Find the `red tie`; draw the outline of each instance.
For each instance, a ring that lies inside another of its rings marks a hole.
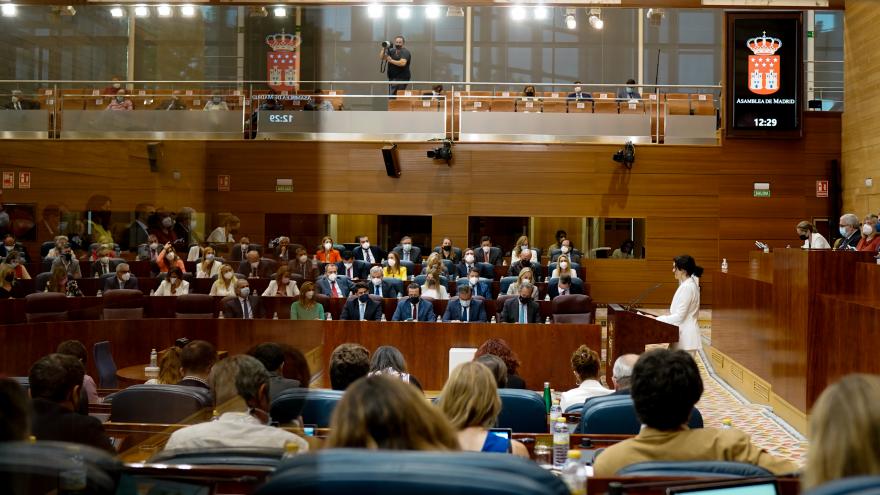
[[[331,287],[332,295],[334,298],[339,297],[337,289],[336,284],[335,282],[331,282]]]

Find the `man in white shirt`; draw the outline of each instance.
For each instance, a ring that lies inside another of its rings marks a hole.
[[[338,275],[338,267],[334,264],[327,264],[325,268],[325,274],[316,281],[319,293],[327,295],[333,298],[347,298],[352,289],[352,282],[346,278]]]
[[[294,434],[278,428],[268,426],[270,405],[269,392],[270,375],[258,360],[248,355],[239,355],[229,358],[239,367],[235,379],[235,388],[246,405],[246,410],[235,410],[223,413],[216,421],[206,422],[183,428],[173,433],[165,446],[165,450],[187,450],[221,448],[265,447],[283,449],[288,442],[296,444],[300,453],[308,450],[308,445],[305,440]]]

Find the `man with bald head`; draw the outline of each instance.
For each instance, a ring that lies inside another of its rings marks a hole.
[[[271,278],[273,274],[272,266],[270,261],[265,259],[261,259],[260,252],[254,249],[247,252],[246,259],[240,262],[238,273],[244,275],[248,278]]]
[[[630,395],[630,391],[633,369],[639,357],[637,354],[625,354],[618,357],[615,361],[612,372],[612,383],[615,391],[608,395],[588,398],[584,403],[584,409],[588,406],[591,400],[607,397],[611,397],[625,395]]]

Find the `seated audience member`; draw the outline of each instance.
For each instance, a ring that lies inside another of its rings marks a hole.
[[[439,254],[433,251],[428,257],[426,261],[422,265],[422,274],[428,274],[433,272],[437,272],[444,276],[448,275],[448,270],[443,263]]]
[[[520,364],[518,356],[503,339],[497,338],[493,338],[485,341],[477,350],[474,357],[475,360],[484,355],[494,355],[501,359],[505,364],[507,373],[507,384],[506,388],[526,389],[526,383],[523,378],[517,374]]]
[[[153,228],[150,229],[150,233],[156,236],[158,242],[163,245],[168,243],[175,244],[177,240],[177,236],[174,230],[174,219],[170,213],[166,212],[159,212],[153,223]]]
[[[442,260],[448,260],[455,264],[459,262],[462,258],[462,253],[460,248],[454,247],[450,238],[444,237],[441,242],[441,245],[435,248],[434,251],[439,254]]]
[[[855,214],[847,213],[840,217],[839,224],[839,233],[841,237],[834,242],[834,250],[856,250],[861,237],[861,232],[858,218]]]
[[[575,263],[580,263],[581,257],[581,253],[575,249],[570,239],[564,238],[560,241],[560,247],[550,252],[551,258],[551,262],[557,262],[560,256],[564,255],[568,256],[570,262]]]
[[[483,301],[473,298],[472,289],[470,285],[462,285],[458,287],[458,298],[450,300],[443,315],[443,321],[447,322],[451,321],[456,322],[480,322],[485,323],[488,319]]]
[[[85,372],[83,364],[76,357],[60,354],[51,354],[38,360],[30,369],[28,379],[32,410],[31,432],[38,441],[50,440],[77,443],[92,446],[115,454],[115,450],[100,421],[96,418],[75,412],[81,410],[81,397],[80,390],[84,380]]]
[[[298,349],[288,344],[280,344],[284,357],[284,365],[282,369],[282,375],[286,378],[292,379],[298,381],[302,387],[308,387],[312,380],[312,376],[308,361],[303,353]]]
[[[547,254],[552,255],[553,251],[560,250],[562,245],[562,241],[567,238],[567,231],[559,229],[561,230],[557,230],[554,237],[556,241],[555,243],[550,245],[547,249]],[[550,261],[555,261],[554,259]]]
[[[335,298],[339,297],[343,298],[347,298],[352,288],[352,282],[345,277],[338,277],[338,267],[334,264],[327,264],[325,268],[325,274],[317,279],[316,284],[320,293]]]
[[[164,279],[154,293],[153,296],[175,296],[184,295],[189,293],[189,282],[183,279],[183,273],[180,268],[176,266],[169,271],[168,271]]]
[[[0,266],[0,299],[6,299],[14,297],[23,297],[24,295],[21,285],[16,282],[14,268],[10,265],[3,263]]]
[[[583,294],[582,286],[573,284],[572,277],[567,274],[559,278],[556,284],[548,284],[548,294],[552,300],[561,295],[579,294]]]
[[[172,433],[165,447],[165,451],[182,450],[208,450],[212,448],[249,447],[277,448],[282,449],[289,443],[295,443],[300,453],[308,450],[308,443],[296,435],[285,430],[269,426],[270,392],[271,376],[259,360],[247,355],[238,355],[228,358],[231,366],[237,365],[238,370],[235,376],[235,388],[246,406],[240,410],[225,412],[216,420],[185,427]]]
[[[530,248],[529,244],[529,240],[527,236],[523,235],[518,238],[516,242],[514,247],[511,252],[511,260],[517,260],[522,259],[521,254],[526,251],[531,251],[531,256],[530,260],[534,263],[540,264],[540,261],[537,255],[537,251]]]
[[[401,265],[399,255],[393,251],[388,253],[387,264],[383,269],[384,277],[391,278],[395,278],[403,281],[407,281],[407,268]]]
[[[19,90],[12,90],[11,95],[10,102],[4,105],[4,108],[10,110],[36,110],[40,109],[40,104],[36,101],[27,99],[22,97],[22,92]]]
[[[227,299],[223,306],[223,312],[224,318],[249,319],[260,319],[265,317],[264,310],[260,297],[251,294],[248,280],[243,279],[236,280],[235,291],[235,297]]]
[[[607,396],[611,396],[630,395],[633,368],[639,357],[637,354],[625,354],[618,357],[615,361],[612,373],[612,383],[614,387],[614,391]],[[584,401],[584,408],[594,399],[590,397]]]
[[[371,245],[368,236],[358,236],[358,246],[352,251],[351,258],[356,260],[363,261],[371,265],[379,263],[381,260],[385,258],[385,252],[380,247]]]
[[[145,222],[155,214],[156,210],[155,206],[149,203],[142,203],[135,206],[134,219],[127,227],[122,235],[120,243],[121,249],[134,252],[138,250],[139,246],[149,243],[149,228]]]
[[[288,264],[290,273],[293,273],[302,275],[304,280],[315,281],[319,276],[319,270],[317,264],[308,258],[307,250],[298,247],[295,251],[295,256]]]
[[[290,279],[289,270],[287,266],[281,266],[276,273],[275,278],[271,280],[263,294],[263,296],[282,296],[293,297],[299,295],[300,291],[296,281]]]
[[[612,254],[611,258],[618,259],[634,259],[634,243],[631,239],[627,239],[622,242],[619,248],[615,249]]]
[[[287,389],[300,387],[303,385],[298,381],[286,378],[282,375],[282,368],[284,364],[284,352],[279,344],[271,342],[267,342],[258,345],[248,353],[261,362],[269,374],[269,393],[270,401],[275,399],[282,392]]]
[[[329,371],[331,387],[334,390],[346,390],[352,383],[368,374],[370,367],[370,354],[368,350],[359,344],[351,343],[343,343],[336,347],[331,355],[329,365]]]
[[[285,236],[279,236],[277,244],[275,248],[275,256],[279,262],[288,263],[291,257],[290,246],[290,241],[289,237]]]
[[[532,296],[535,288],[530,283],[524,282],[520,285],[518,298],[510,298],[505,301],[501,314],[501,320],[505,323],[539,323],[540,315],[540,311],[539,306]]]
[[[809,420],[809,443],[806,465],[801,478],[803,491],[811,490],[821,485],[838,479],[861,476],[880,476],[880,445],[877,441],[880,425],[880,411],[877,407],[880,396],[880,379],[875,375],[851,374],[826,388],[812,408]]]
[[[425,282],[421,287],[422,297],[430,299],[444,300],[448,300],[449,296],[446,288],[441,282],[437,271],[429,273],[426,277]]]
[[[137,261],[149,261],[158,264],[158,257],[162,251],[158,242],[158,241],[154,235],[150,235],[146,244],[139,245],[137,249],[138,252],[137,257]]]
[[[823,235],[815,231],[814,225],[806,221],[800,221],[796,227],[796,231],[800,239],[804,241],[802,248],[805,249],[831,249],[830,245]]]
[[[472,361],[482,364],[488,368],[493,375],[498,389],[507,388],[507,367],[502,359],[497,356],[490,354],[483,354]]]
[[[330,435],[327,441],[327,448],[356,448],[390,450],[454,451],[460,449],[452,427],[440,411],[430,405],[416,388],[392,377],[381,375],[362,379],[352,384],[334,410],[330,426]]]
[[[481,244],[480,248],[475,250],[475,258],[476,262],[484,262],[499,266],[503,263],[503,255],[500,249],[493,247],[489,236],[483,236],[481,239]]]
[[[401,238],[401,243],[392,250],[397,255],[399,259],[398,261],[407,261],[419,264],[421,263],[421,255],[420,248],[416,246],[413,246],[412,240],[410,236],[405,236]]]
[[[622,100],[637,100],[642,98],[636,86],[636,81],[633,79],[628,79],[626,82],[626,87],[618,89],[617,95],[617,99]]]
[[[333,238],[326,236],[322,238],[320,249],[316,253],[316,260],[322,263],[337,263],[342,259],[338,250],[333,247]]]
[[[585,345],[581,345],[571,356],[571,365],[578,387],[561,393],[560,406],[564,412],[569,406],[583,404],[588,398],[607,395],[614,391],[604,388],[599,381],[599,375],[600,361],[597,353]]]
[[[415,377],[408,373],[405,359],[402,353],[396,347],[390,346],[381,346],[372,354],[368,376],[383,375],[391,376],[399,379],[404,382],[414,384],[419,390],[423,390],[421,384]]]
[[[536,96],[536,92],[535,87],[531,85],[527,85],[524,89],[522,94],[524,98],[535,98]]]
[[[121,80],[121,76],[113,76],[111,80],[111,85],[104,88],[101,92],[101,94],[111,96],[115,95],[120,88],[122,88]]]
[[[218,261],[215,260],[215,250],[209,246],[204,248],[202,255],[202,261],[196,265],[196,278],[210,278],[218,275],[222,264]]]
[[[856,249],[863,252],[871,252],[876,253],[880,247],[880,236],[875,228],[876,223],[872,223],[872,216],[868,214],[861,228],[861,238],[858,243]]]
[[[246,236],[242,236],[237,244],[230,248],[230,261],[235,261],[240,262],[247,259],[247,253],[252,250],[250,244],[249,238]]]
[[[158,352],[158,364],[159,370],[157,378],[148,380],[146,384],[161,384],[176,385],[182,380],[183,376],[181,371],[182,367],[181,349],[177,346],[173,346]]]
[[[531,287],[532,291],[529,295],[532,299],[538,299],[539,295],[539,291],[537,287],[534,283],[536,282],[531,269],[529,268],[524,268],[519,271],[516,282],[510,284],[507,291],[507,295],[517,295],[521,293],[521,287],[527,284]]]
[[[432,302],[421,299],[421,289],[419,285],[412,283],[407,287],[407,297],[400,300],[393,316],[393,321],[414,321],[427,322],[436,320],[436,316],[433,310]]]
[[[177,254],[170,243],[166,243],[163,248],[157,256],[156,262],[159,269],[160,273],[168,273],[172,268],[176,267],[180,269],[181,273],[186,273],[186,270],[184,262]]]
[[[26,263],[30,262],[30,258],[24,245],[16,241],[15,237],[11,233],[7,233],[4,237],[4,241],[0,246],[0,258],[6,257],[14,251],[19,253],[23,261]]]
[[[131,100],[126,97],[126,89],[119,89],[116,93],[115,97],[113,98],[105,109],[109,111],[133,111],[133,104]]]
[[[340,315],[341,320],[381,321],[382,312],[382,305],[369,297],[369,290],[364,282],[360,282],[354,286],[354,297],[349,298],[346,302]]]
[[[480,276],[480,269],[476,266],[470,269],[467,275],[468,279],[468,286],[472,288],[473,295],[482,297],[487,299],[492,297],[490,283],[486,280],[482,280]]]
[[[48,259],[53,259],[58,257],[62,254],[64,246],[69,244],[69,238],[64,235],[59,235],[54,238],[55,245],[47,252],[46,257]]]
[[[5,264],[9,265],[12,269],[16,279],[19,280],[30,280],[31,277],[19,252],[13,251],[5,258]],[[77,262],[77,274],[79,271],[79,266]]]
[[[385,298],[397,298],[399,295],[397,290],[394,285],[384,279],[383,274],[383,269],[378,266],[374,266],[370,268],[369,277],[369,281],[368,288],[370,293]]]
[[[559,278],[566,275],[572,278],[578,278],[577,272],[572,266],[568,255],[560,255],[557,259],[557,266],[553,270],[551,274],[550,278]]]
[[[567,99],[570,101],[578,102],[583,101],[593,101],[592,95],[588,92],[584,92],[580,81],[575,81],[573,84],[575,85],[572,93],[568,94]]]
[[[218,276],[212,285],[209,295],[214,296],[227,296],[235,294],[235,289],[236,277],[233,269],[230,265],[224,264],[219,268]]]
[[[365,280],[369,277],[370,265],[366,262],[357,260],[351,251],[345,250],[342,254],[343,261],[336,263],[338,271],[352,281]]]
[[[229,110],[228,105],[221,95],[213,95],[203,108],[204,111],[210,111]]]
[[[118,289],[138,289],[139,286],[137,277],[133,276],[130,272],[130,266],[126,263],[119,263],[115,269],[115,277],[111,277],[104,280],[103,292]]]
[[[70,280],[63,267],[54,267],[45,288],[45,292],[52,292],[61,293],[71,297],[82,297],[82,293],[79,289],[75,280]]]
[[[27,394],[15,380],[7,378],[0,378],[0,443],[7,442],[18,442],[27,440],[30,434],[29,413],[30,406]]]
[[[271,260],[261,259],[259,252],[253,249],[252,249],[246,254],[246,259],[240,262],[238,273],[245,275],[248,278],[271,278],[273,273]]]
[[[472,269],[477,268],[475,255],[473,249],[468,248],[464,252],[461,262],[456,266],[457,274],[458,277],[467,277]],[[478,268],[478,277],[480,274]]]
[[[643,426],[638,436],[608,447],[595,459],[594,472],[596,477],[612,477],[622,468],[635,463],[654,461],[730,461],[754,464],[779,475],[793,472],[798,468],[788,461],[776,458],[750,442],[749,436],[740,430],[711,428],[689,429],[687,424],[693,409],[703,392],[703,385],[698,368],[694,360],[687,352],[658,349],[642,353],[633,370],[631,393],[636,413]]]
[[[184,346],[180,353],[181,365],[181,373],[183,376],[177,384],[180,385],[206,388],[210,388],[207,382],[212,366],[217,362],[217,353],[214,346],[209,342],[201,340],[193,340]]]
[[[175,90],[172,94],[170,98],[162,101],[156,108],[156,110],[163,110],[167,111],[174,110],[186,110],[187,108],[184,102],[180,100],[180,91]]]
[[[527,449],[520,441],[505,439],[490,433],[489,429],[495,425],[502,406],[498,393],[495,378],[489,368],[478,362],[467,362],[459,365],[452,371],[437,400],[439,408],[458,432],[457,437],[462,450],[469,451],[504,453],[511,452],[515,455],[528,458],[529,454]]]
[[[533,252],[529,249],[520,251],[517,260],[510,265],[507,275],[510,276],[518,276],[520,272],[525,269],[529,269],[536,277],[535,281],[537,282],[537,277],[539,277],[541,268],[539,264],[532,261]]]
[[[308,281],[303,283],[300,293],[300,298],[292,303],[290,309],[290,320],[325,320],[325,314],[323,305],[316,300],[316,290],[313,282]]]
[[[60,343],[55,353],[75,357],[85,368],[87,361],[87,352],[85,346],[79,340],[70,340]],[[99,403],[101,400],[97,392],[97,387],[95,382],[91,376],[85,374],[83,379],[82,388],[84,390],[89,403]]]
[[[236,388],[236,377],[239,371],[239,366],[240,360],[232,359],[221,359],[213,366],[209,375],[208,380],[215,409],[222,409],[224,411],[244,411],[248,409],[248,406],[239,394]]]
[[[209,243],[235,243],[235,238],[234,237],[240,228],[241,222],[237,216],[233,215],[228,215],[224,220],[222,225],[213,230],[206,240]]]

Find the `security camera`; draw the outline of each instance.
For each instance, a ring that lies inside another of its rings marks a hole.
[[[617,162],[622,163],[627,169],[631,169],[635,161],[635,149],[633,144],[631,141],[627,141],[623,149],[618,150],[613,156],[613,160]]]

